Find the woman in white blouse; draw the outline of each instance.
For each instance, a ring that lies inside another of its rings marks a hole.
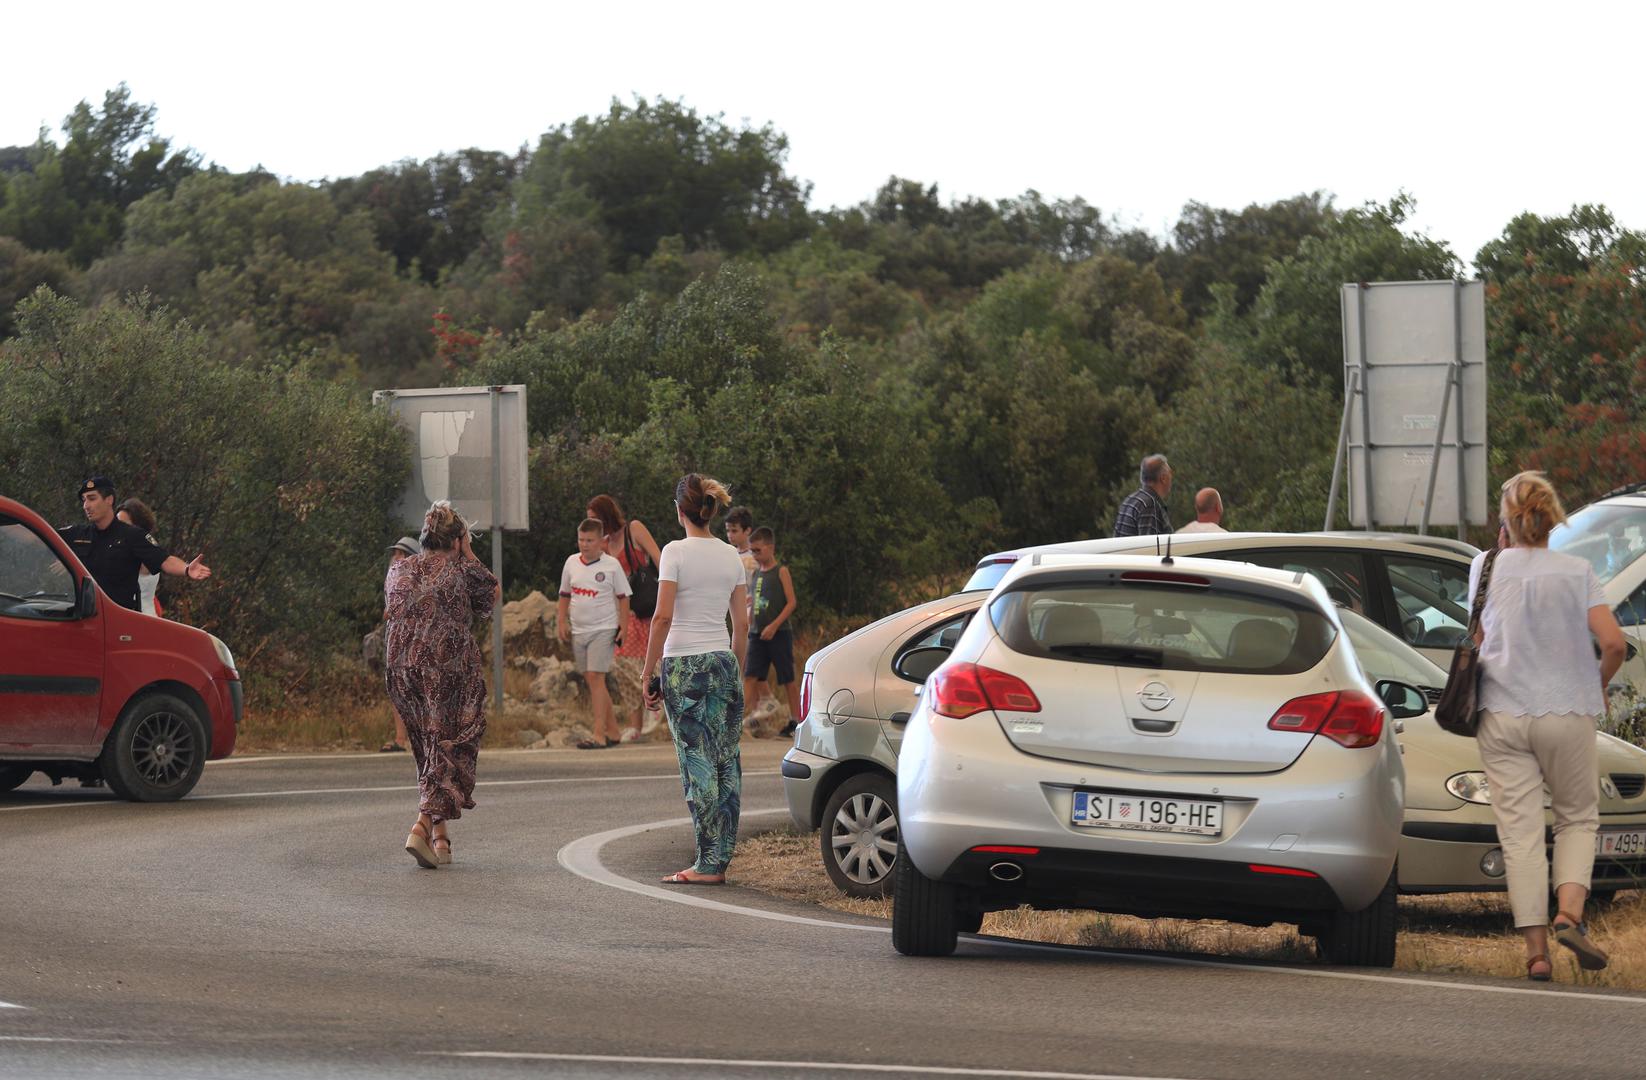
[[[647,707],[664,706],[677,751],[684,788],[696,836],[696,858],[692,866],[662,879],[668,885],[722,885],[735,848],[740,812],[740,740],[744,705],[742,674],[747,637],[748,605],[744,567],[736,549],[712,535],[708,527],[717,513],[731,502],[725,487],[713,479],[692,472],[678,482],[674,497],[679,521],[687,536],[663,546],[659,563],[659,591],[643,673]]]
[[[1557,495],[1542,473],[1522,472],[1503,484],[1500,512],[1511,546],[1498,552],[1487,586],[1480,631],[1480,705],[1479,748],[1489,783],[1515,923],[1524,936],[1528,978],[1547,982],[1553,971],[1548,954],[1550,865],[1545,851],[1544,786],[1548,787],[1554,821],[1553,878],[1558,906],[1553,925],[1557,941],[1573,951],[1581,967],[1594,971],[1607,965],[1607,954],[1589,938],[1583,916],[1591,880],[1598,815],[1596,726],[1605,716],[1605,687],[1625,659],[1626,641],[1588,561],[1548,549],[1549,533],[1566,518]],[[1476,558],[1471,577],[1472,599],[1486,555]],[[1597,664],[1590,635],[1602,651]]]
[[[116,517],[125,523],[140,528],[147,534],[153,535],[157,528],[157,520],[151,509],[139,499],[127,498],[119,505]],[[159,575],[152,573],[145,567],[139,569],[140,611],[145,614],[158,617],[161,613],[156,601],[156,594]]]

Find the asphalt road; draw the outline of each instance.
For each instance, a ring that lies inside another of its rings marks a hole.
[[[690,836],[670,748],[626,747],[609,751],[488,753],[481,759],[477,809],[453,825],[456,865],[422,872],[400,848],[416,807],[409,762],[401,755],[232,760],[210,766],[195,794],[177,805],[141,806],[35,778],[0,805],[0,1077],[590,1077],[1098,1076],[1212,1078],[1640,1076],[1639,1025],[1646,1021],[1646,997],[1512,982],[1211,963],[964,939],[955,958],[923,961],[896,956],[884,926],[782,902],[740,888],[668,890],[653,883],[690,862]],[[779,823],[782,801],[776,741],[744,744],[746,829]]]

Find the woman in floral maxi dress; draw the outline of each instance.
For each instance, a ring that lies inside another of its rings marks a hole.
[[[404,720],[417,768],[420,812],[404,847],[422,867],[432,869],[452,861],[447,822],[472,808],[478,750],[486,725],[486,688],[481,654],[473,632],[474,620],[488,616],[501,595],[498,581],[473,555],[467,524],[442,500],[425,515],[421,554],[391,565],[386,580],[386,684],[391,703]]]

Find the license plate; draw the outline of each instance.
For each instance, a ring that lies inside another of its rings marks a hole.
[[[1101,792],[1076,791],[1074,795],[1072,821],[1075,826],[1136,831],[1218,836],[1221,832],[1223,803],[1216,801],[1184,800]]]
[[[1631,857],[1646,856],[1646,829],[1602,829],[1596,835],[1596,855],[1608,857]]]

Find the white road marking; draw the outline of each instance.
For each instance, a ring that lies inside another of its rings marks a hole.
[[[0,1042],[45,1043],[86,1043],[105,1044],[128,1043],[129,1040],[79,1038],[68,1037],[0,1036]]]
[[[1210,959],[1198,959],[1078,946],[1067,946],[1014,940],[980,935],[963,935],[972,944],[1011,949],[1101,956],[1145,963],[1388,984],[1405,987],[1416,986],[1456,991],[1569,998],[1587,1002],[1646,1006],[1646,997],[1603,993],[1478,984],[1389,975],[1256,964]],[[665,888],[628,879],[606,868],[599,854],[608,843],[655,829],[691,826],[690,818],[677,818],[599,832],[570,842],[557,852],[557,861],[570,872],[602,885],[674,903],[794,924],[890,934],[889,926],[824,919],[747,907],[679,891],[688,887]],[[742,811],[743,818],[787,812],[784,807]]]
[[[870,1063],[831,1062],[571,1054],[488,1051],[434,1052],[429,1055],[455,1058],[610,1064],[669,1065],[714,1069],[731,1068],[781,1070],[840,1071],[882,1074],[923,1075],[1001,1078],[1008,1080],[1183,1080],[1179,1078],[1144,1076],[1132,1074],[1108,1074]]]
[[[0,1001],[0,1009],[24,1009],[24,1006],[10,1003],[4,1001]]]
[[[419,790],[415,785],[406,785],[313,789],[303,789],[226,793],[186,796],[183,802],[305,796],[333,794],[363,794],[389,792],[409,792]],[[663,774],[563,777],[492,781],[481,781],[475,785],[480,788],[625,781],[680,780],[678,772]],[[92,801],[42,803],[0,808],[0,813],[31,811],[74,807],[123,805],[119,799],[112,798]],[[743,772],[744,777],[780,775],[778,770]]]
[[[206,764],[207,768],[275,762],[309,760],[344,760],[361,761],[375,759],[391,762],[410,760],[410,753],[401,753],[363,750],[302,754],[275,754],[263,755],[253,754],[210,760]],[[481,760],[502,755],[585,754],[574,747],[533,749],[521,748],[497,748],[482,751]],[[628,750],[656,750],[674,752],[673,744],[669,742],[628,744]]]

